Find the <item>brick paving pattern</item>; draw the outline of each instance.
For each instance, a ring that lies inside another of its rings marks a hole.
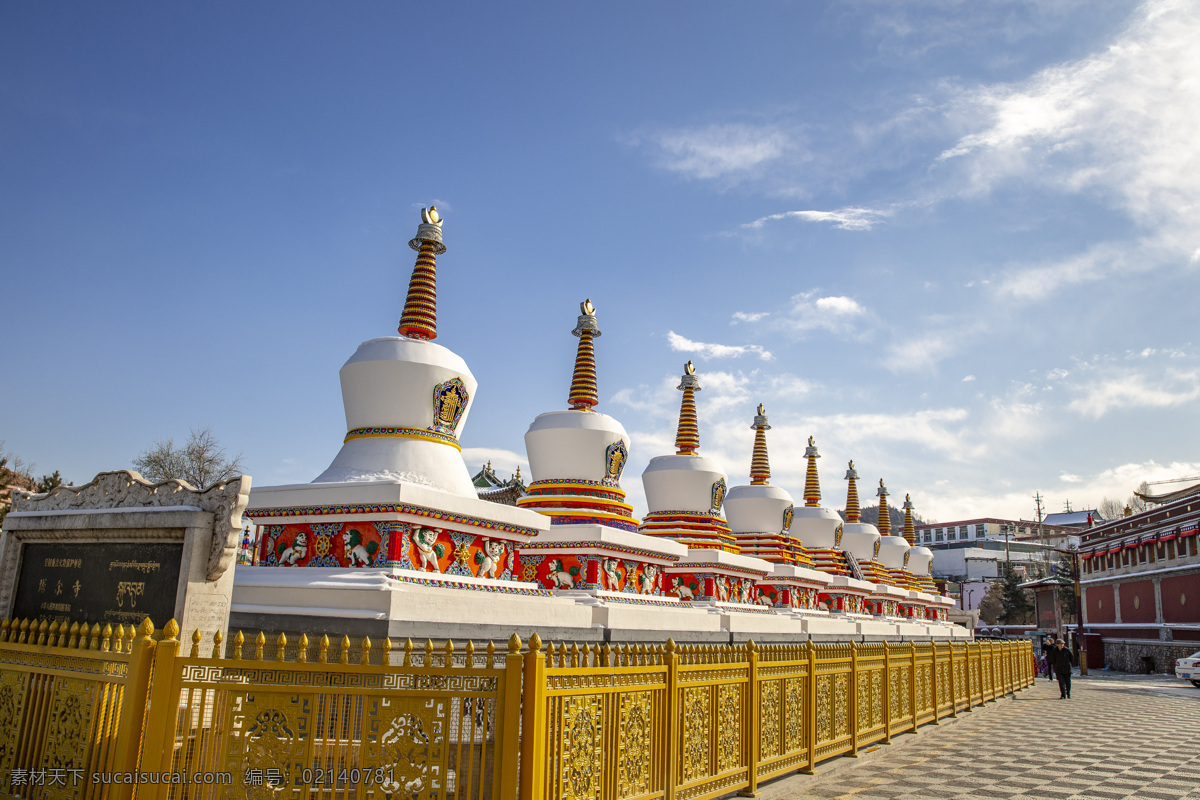
[[[1200,800],[1200,690],[1172,677],[1103,675],[1073,680],[1072,700],[1060,700],[1057,684],[1042,678],[1027,690],[929,727],[894,738],[891,745],[873,746],[855,758],[840,758],[818,766],[817,776],[793,776],[759,786],[763,800],[989,800],[1122,800],[1130,797],[1151,800]]]

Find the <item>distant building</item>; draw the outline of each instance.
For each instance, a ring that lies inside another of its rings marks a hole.
[[[1160,504],[1154,508],[1097,525],[1081,534],[1080,555],[1084,629],[1091,666],[1106,664],[1127,671],[1170,671],[1176,658],[1200,649],[1200,554],[1197,547],[1200,529],[1200,484],[1171,494],[1147,499]]]
[[[935,550],[940,546],[951,547],[967,542],[994,541],[1030,541],[1057,546],[1077,546],[1080,528],[1072,524],[1061,524],[1049,522],[1051,517],[1061,515],[1048,515],[1042,523],[1030,520],[1017,520],[994,518],[980,518],[941,523],[924,523],[916,527],[917,543]]]
[[[489,460],[472,479],[473,484],[476,488],[477,494],[480,499],[501,504],[515,506],[517,501],[527,491],[522,479],[519,465],[514,475],[505,481],[498,478]]]
[[[1078,545],[1080,530],[1070,525],[1039,523],[1035,521],[992,518],[977,518],[943,523],[926,523],[916,527],[917,543],[933,550],[932,573],[935,579],[961,583],[960,608],[966,611],[978,608],[990,583],[1004,575],[1004,564],[1011,564],[1018,576],[1025,580],[1035,580],[1049,576],[1059,556],[1054,550]]]

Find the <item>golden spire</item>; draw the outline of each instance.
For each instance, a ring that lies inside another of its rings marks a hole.
[[[752,485],[767,485],[771,474],[768,457],[765,435],[765,431],[770,429],[763,404],[759,403],[757,410],[757,414],[752,425],[755,432],[750,475]]]
[[[913,518],[913,506],[910,495],[906,493],[904,505],[904,524],[903,533],[905,540],[914,547],[917,543]]]
[[[695,374],[693,363],[689,360],[685,366],[681,382],[677,389],[684,391],[678,423],[676,442],[677,454],[697,455],[699,447],[699,436],[694,393],[701,388]]]
[[[846,522],[851,523],[858,523],[860,520],[860,511],[856,485],[856,481],[858,477],[853,460],[850,459],[845,478],[848,482],[848,486],[846,512]]]
[[[806,507],[816,507],[820,506],[821,495],[816,464],[816,459],[820,457],[813,437],[810,435],[805,453],[807,461],[807,468],[804,495]]]
[[[575,364],[568,402],[572,410],[591,411],[598,402],[598,392],[593,339],[601,335],[595,314],[595,308],[587,298],[580,306],[581,314],[572,333],[579,338]]]
[[[436,256],[445,252],[441,231],[442,221],[434,205],[421,210],[422,223],[418,228],[417,235],[409,242],[409,246],[418,252],[417,260],[411,277],[403,313],[398,328],[400,334],[411,338],[431,340],[436,338]]]
[[[879,499],[879,511],[877,528],[882,536],[891,536],[891,529],[890,514],[887,502],[888,493],[882,477],[879,482],[879,487],[877,491],[877,496]]]

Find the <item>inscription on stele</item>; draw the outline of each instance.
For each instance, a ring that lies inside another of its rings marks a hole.
[[[28,543],[23,546],[13,617],[106,624],[138,624],[148,616],[160,628],[173,616],[182,555],[182,544],[158,543]]]

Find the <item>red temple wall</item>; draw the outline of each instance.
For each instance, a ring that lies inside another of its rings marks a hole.
[[[1166,623],[1200,623],[1200,572],[1188,575],[1167,577],[1162,580],[1161,591],[1163,618]]]
[[[1115,623],[1115,605],[1113,597],[1113,590],[1111,584],[1086,587],[1086,620],[1092,624]]]
[[[1157,617],[1154,598],[1154,589],[1152,580],[1139,580],[1120,584],[1121,619],[1123,623],[1154,623]]]

